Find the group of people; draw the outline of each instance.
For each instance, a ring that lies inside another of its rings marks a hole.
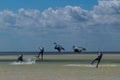
[[[40,55],[41,57],[42,62],[43,61],[43,57],[44,53],[43,55],[44,51],[44,47],[39,47],[40,51],[35,57],[39,59],[40,59]],[[16,62],[23,62],[23,54],[19,54]]]
[[[76,46],[73,46],[73,51],[78,53],[82,53],[80,52],[87,50],[85,48]],[[59,52],[61,52],[62,49],[64,52],[65,48],[64,48],[60,45],[56,43],[54,43],[55,45],[54,49],[55,49]]]
[[[91,65],[95,64],[93,63],[97,61],[96,69],[97,67],[98,69],[98,66],[102,58],[103,54],[104,53],[100,52],[98,53],[98,57],[94,59],[91,63]],[[35,57],[42,60],[43,62],[44,49],[44,47],[39,47],[40,51]],[[83,50],[87,50],[84,48],[83,48],[79,47],[79,48],[74,46],[73,45],[74,52],[80,52]],[[58,49],[58,52],[62,51],[60,50],[62,49],[65,50],[62,46],[58,45],[57,46],[55,42],[55,49]],[[23,62],[23,54],[20,54],[18,57],[17,62]],[[58,48],[59,46],[60,48],[60,49]],[[82,49],[78,49],[80,48],[81,48]],[[79,51],[79,50],[80,50],[81,51]]]

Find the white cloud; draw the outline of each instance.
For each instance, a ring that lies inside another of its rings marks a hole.
[[[94,13],[96,21],[101,22],[102,25],[102,23],[105,24],[114,24],[112,25],[116,24],[120,24],[119,22],[120,20],[120,1],[116,0],[107,0],[109,1],[105,0],[101,0],[103,1],[99,1],[99,5],[94,7],[93,13]]]
[[[113,24],[112,25],[118,24],[119,26],[120,17],[119,12],[120,14],[120,1],[113,0],[108,1],[100,0],[98,5],[94,7],[93,11],[89,11],[79,8],[81,7],[74,6],[76,7],[71,6],[67,6],[63,8],[61,8],[54,10],[52,8],[48,8],[48,9],[42,12],[41,12],[38,10],[31,9],[27,10],[23,8],[19,9],[18,12],[8,11],[10,10],[5,10],[0,12],[0,24],[4,26],[0,26],[2,27],[6,26],[7,27],[16,28],[20,29],[18,28],[24,29],[24,28],[28,29],[31,28],[35,28],[36,26],[37,30],[39,28],[59,28],[60,29],[65,28],[76,27],[80,26],[78,27],[94,26],[96,24],[105,25],[105,24],[109,25]]]
[[[65,45],[68,45],[69,43],[69,42],[76,41],[79,43],[79,39],[80,40],[82,44],[91,47],[89,46],[94,45],[91,43],[95,43],[97,44],[96,46],[100,45],[102,42],[97,38],[103,38],[105,39],[101,39],[106,42],[107,40],[112,38],[113,42],[115,40],[120,40],[119,34],[120,32],[120,1],[118,0],[99,0],[99,4],[95,6],[94,7],[92,11],[85,10],[81,8],[78,6],[67,6],[63,8],[59,8],[55,10],[51,8],[49,8],[42,12],[36,9],[27,9],[22,8],[15,12],[8,10],[0,11],[0,33],[9,34],[9,35],[17,37],[28,36],[32,38],[36,38],[36,36],[38,40],[41,40],[41,37],[43,38],[42,40],[46,40],[46,42],[49,38],[51,42],[53,40],[51,39],[60,40],[67,42],[68,38],[69,39],[71,40]],[[109,42],[112,40],[108,41]],[[39,37],[40,35],[40,39]]]

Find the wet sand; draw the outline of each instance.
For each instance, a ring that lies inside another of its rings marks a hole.
[[[11,63],[15,61],[17,59],[17,55],[14,55],[0,56],[0,79],[3,80],[119,80],[120,68],[120,54],[104,54],[101,62],[99,68],[95,68],[95,66],[89,67],[91,61],[98,55],[96,54],[69,54],[71,55],[65,54],[67,55],[45,55],[44,57],[44,61],[40,61],[38,60],[35,64],[25,65],[26,64],[20,65],[12,65]],[[33,59],[35,58],[34,55],[24,55],[24,59],[29,59],[29,58]],[[119,66],[114,66],[110,67],[110,65],[117,65]],[[104,65],[109,65],[107,66],[102,66]],[[87,65],[88,67],[86,67]],[[65,66],[66,65],[68,66]],[[71,65],[73,66],[70,66]],[[80,66],[81,65],[83,66]]]

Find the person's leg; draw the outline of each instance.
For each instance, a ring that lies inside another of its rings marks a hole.
[[[19,61],[21,61],[22,63],[23,60],[22,56],[21,58],[20,56]]]
[[[93,63],[98,60],[98,58],[95,58],[92,62],[91,64],[95,64]]]
[[[18,63],[20,59],[18,57],[17,61]]]
[[[101,59],[99,57],[96,67],[97,69],[99,64],[101,60]]]
[[[61,52],[61,50],[62,49],[58,48],[58,52]]]
[[[40,51],[37,56],[38,59],[41,53]]]
[[[43,53],[41,53],[41,59],[43,62]]]

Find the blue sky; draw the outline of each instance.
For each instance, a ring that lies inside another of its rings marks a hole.
[[[76,45],[77,46],[84,47],[89,51],[100,51],[98,50],[107,51],[120,51],[120,43],[119,45],[120,37],[120,1],[118,0],[11,0],[0,0],[1,1],[0,6],[0,38],[1,36],[0,43],[0,51],[39,51],[38,47],[42,46],[45,47],[46,52],[47,51],[55,51],[54,48],[54,42],[58,42],[57,43],[62,45],[66,50],[67,51],[72,51],[72,46]]]
[[[9,0],[0,0],[1,1],[0,6],[0,10],[8,9],[9,10],[18,10],[19,8],[32,9],[40,9],[38,10],[42,11],[50,7],[56,9],[56,8],[65,7],[67,5],[76,6],[80,6],[85,9],[92,9],[93,5],[96,5],[97,4],[97,0],[11,0],[13,1]]]

